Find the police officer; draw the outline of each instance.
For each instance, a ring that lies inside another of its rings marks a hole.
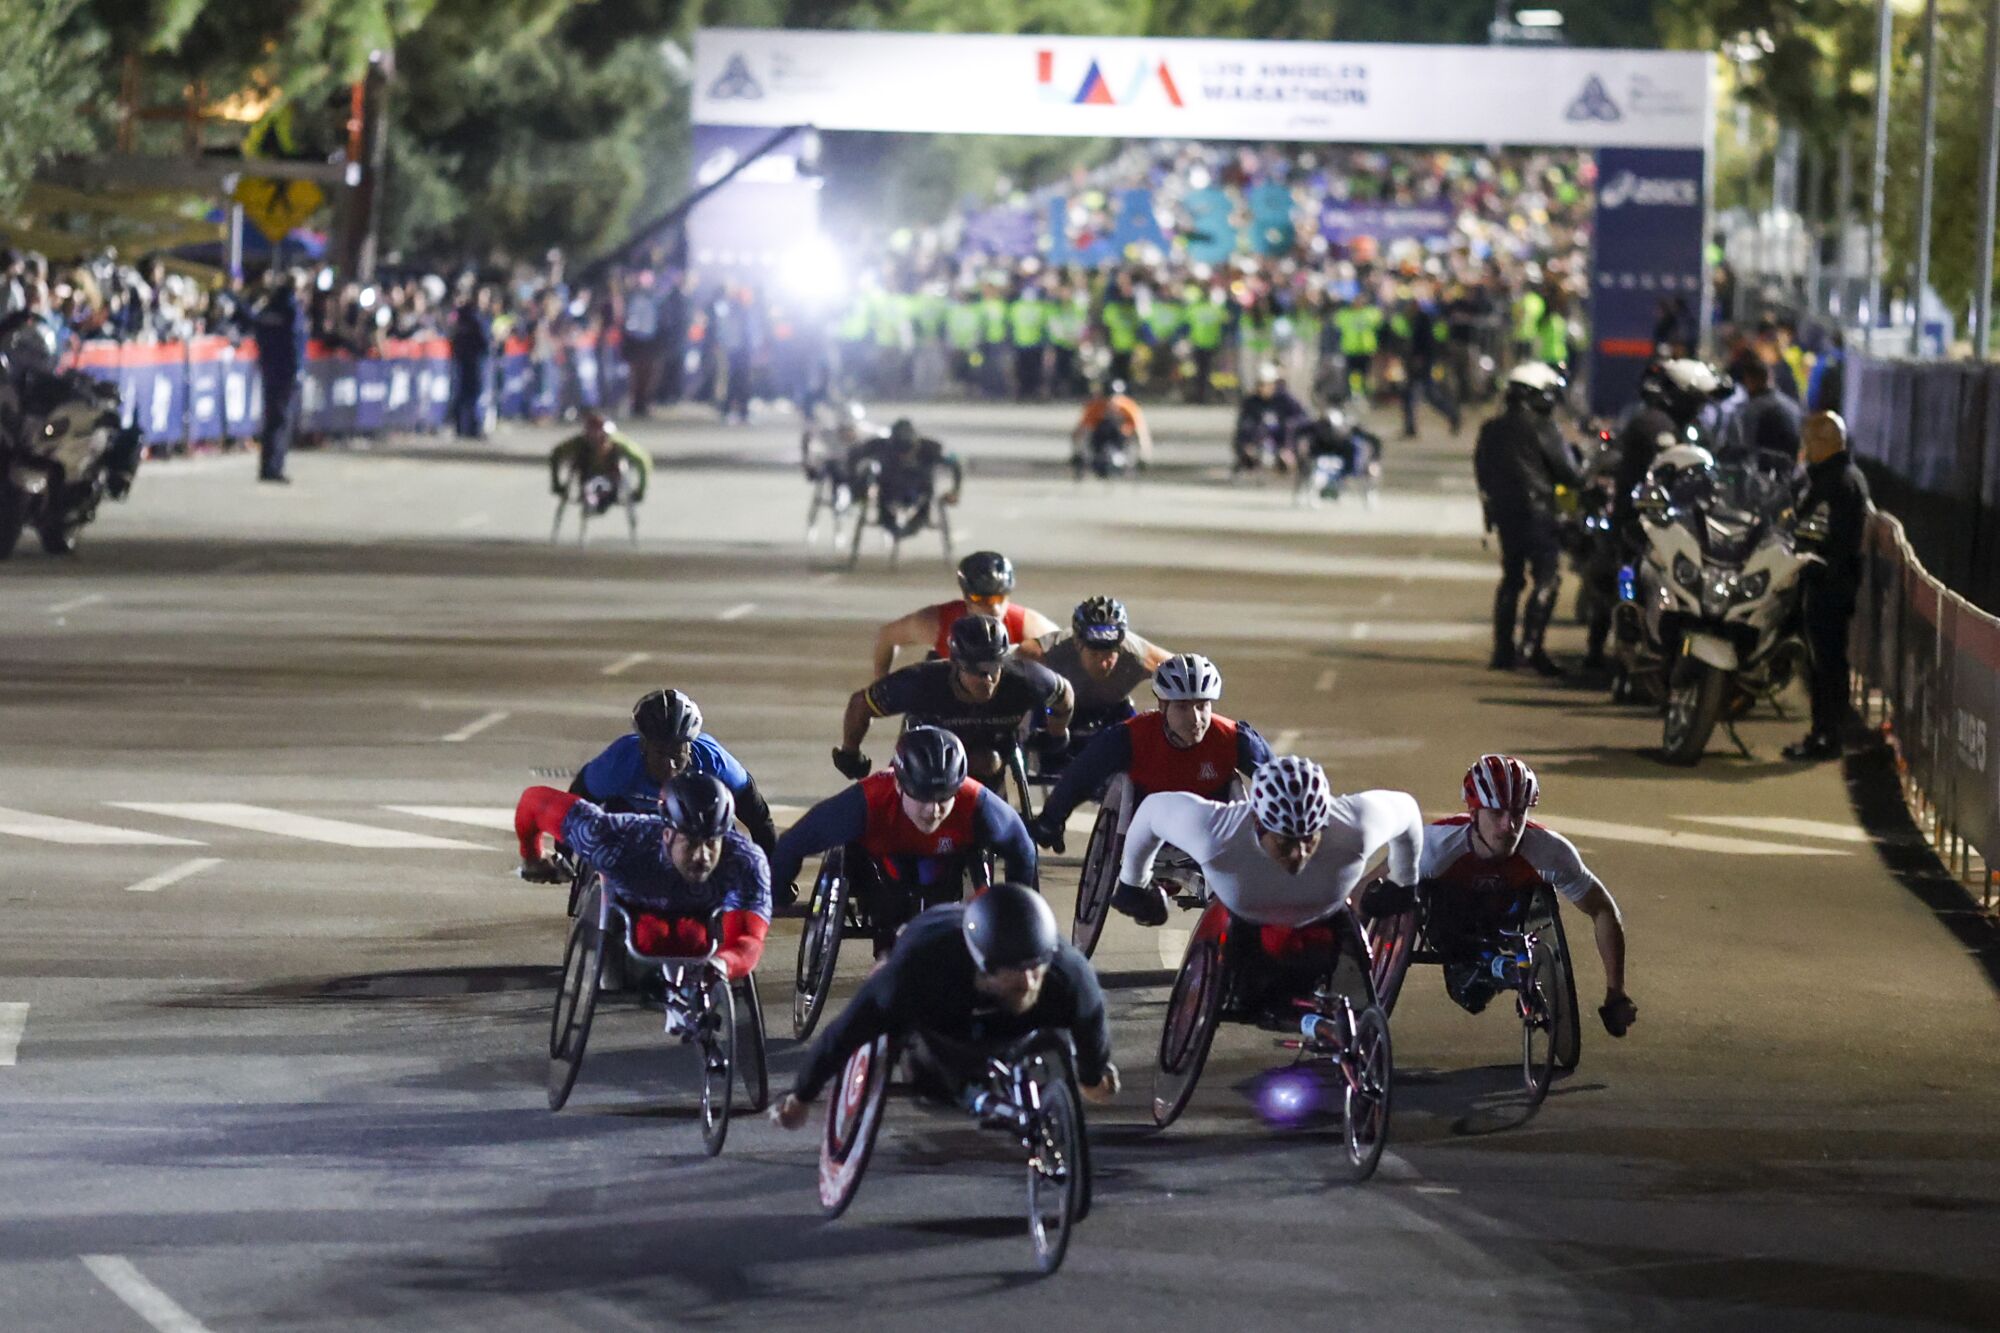
[[[495,341],[493,325],[494,296],[491,288],[482,286],[475,291],[467,290],[454,313],[450,337],[450,348],[454,371],[453,395],[451,409],[455,431],[460,438],[478,439],[484,436],[485,399]]]
[[[1862,575],[1862,552],[1869,501],[1868,486],[1847,451],[1847,431],[1843,419],[1834,412],[1816,412],[1803,423],[1802,438],[1807,467],[1807,491],[1797,510],[1800,517],[1796,535],[1803,547],[1816,553],[1823,562],[1809,567],[1804,579],[1804,623],[1812,660],[1811,730],[1801,741],[1783,749],[1789,760],[1813,761],[1840,756],[1840,728],[1849,704],[1848,629]]]
[[[259,481],[287,485],[286,459],[298,417],[300,380],[303,374],[308,336],[307,318],[300,292],[303,284],[299,274],[274,268],[269,273],[269,292],[255,314],[253,330],[262,382],[264,423],[260,436]]]
[[[1514,635],[1519,597],[1530,574],[1534,583],[1522,622],[1518,656],[1544,677],[1562,674],[1544,651],[1543,638],[1558,595],[1560,575],[1555,493],[1557,485],[1581,486],[1581,479],[1550,417],[1566,386],[1563,377],[1545,363],[1525,363],[1508,375],[1504,410],[1482,426],[1474,451],[1474,467],[1488,529],[1499,532],[1503,572],[1496,594],[1493,623],[1494,647],[1489,669],[1512,670],[1518,658]]]

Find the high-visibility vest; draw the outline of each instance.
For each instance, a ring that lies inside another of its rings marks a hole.
[[[917,294],[913,299],[913,320],[914,332],[919,340],[934,341],[941,337],[948,303],[943,295],[933,292]]]
[[[1018,348],[1034,348],[1043,344],[1047,329],[1047,305],[1041,299],[1023,297],[1015,300],[1009,305],[1008,316],[1013,343]]]
[[[1178,334],[1184,323],[1184,310],[1179,303],[1157,298],[1153,303],[1145,321],[1148,332],[1157,344],[1170,343]]]
[[[1008,332],[1008,303],[1002,298],[996,296],[982,299],[980,306],[982,324],[981,331],[982,342],[997,343],[1006,341]]]
[[[868,336],[871,320],[871,301],[865,293],[856,296],[843,315],[836,329],[836,335],[842,342],[856,342],[864,340]]]
[[[1345,305],[1336,312],[1334,322],[1340,333],[1341,352],[1346,356],[1372,356],[1379,349],[1379,330],[1383,321],[1382,312],[1374,306],[1360,305]]]
[[[911,298],[904,293],[879,293],[873,312],[873,337],[877,346],[890,347],[898,346],[903,342],[910,312]]]
[[[1221,303],[1207,299],[1189,302],[1184,308],[1189,339],[1194,348],[1201,350],[1213,350],[1219,347],[1228,319],[1227,310]]]
[[[982,312],[979,304],[969,298],[961,298],[950,303],[945,315],[946,338],[950,346],[957,351],[969,351],[979,346],[982,324]]]
[[[1550,311],[1545,314],[1539,330],[1539,342],[1542,358],[1551,363],[1567,362],[1569,355],[1569,344],[1567,322],[1556,312]]]
[[[1072,305],[1058,302],[1050,302],[1047,317],[1047,337],[1051,345],[1060,348],[1075,348],[1080,343],[1085,325],[1084,315]]]
[[[1102,317],[1110,347],[1115,352],[1129,352],[1135,349],[1138,343],[1139,317],[1135,306],[1130,301],[1112,300],[1105,304]]]
[[[1521,296],[1516,304],[1515,325],[1515,337],[1522,341],[1533,341],[1547,307],[1546,301],[1538,292],[1528,291]]]

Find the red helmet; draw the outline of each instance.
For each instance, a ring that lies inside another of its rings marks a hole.
[[[1464,794],[1468,809],[1485,808],[1518,811],[1537,805],[1539,798],[1539,785],[1534,771],[1520,759],[1507,755],[1487,754],[1480,757],[1467,772],[1464,781]]]

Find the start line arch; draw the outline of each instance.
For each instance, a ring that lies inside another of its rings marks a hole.
[[[1709,315],[1706,245],[1712,196],[1715,60],[1708,53],[1561,48],[845,32],[704,28],[695,35],[692,110],[700,162],[706,144],[796,124],[823,130],[1373,145],[1500,145],[1589,149],[1597,161],[1591,248],[1589,376],[1594,409],[1609,412],[1631,399],[1649,355],[1660,302],[1680,297],[1698,312],[1705,344]],[[798,202],[772,198],[770,214],[798,219]],[[761,178],[780,187],[790,178],[781,161]]]

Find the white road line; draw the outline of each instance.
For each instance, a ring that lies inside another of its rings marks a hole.
[[[1420,1173],[1405,1159],[1395,1152],[1385,1150],[1380,1158],[1377,1173],[1382,1179],[1406,1182],[1414,1182],[1422,1179]]]
[[[807,811],[809,807],[805,806],[772,803],[768,806],[774,823],[782,827],[788,827],[798,821]]]
[[[1161,927],[1156,930],[1158,956],[1163,968],[1177,969],[1183,960],[1192,931],[1186,929],[1171,927]]]
[[[1372,625],[1368,622],[1357,622],[1351,627],[1350,636],[1354,641],[1364,641],[1370,638],[1372,634]]]
[[[29,1004],[25,1002],[0,1002],[0,1066],[12,1066],[16,1064],[19,1044],[23,1034],[29,1011]]]
[[[514,830],[514,810],[508,807],[433,806],[426,805],[383,805],[382,809],[424,818],[510,832]]]
[[[203,846],[199,841],[118,827],[100,825],[0,807],[0,833],[69,845],[114,846]]]
[[[128,1259],[115,1255],[83,1255],[80,1261],[101,1283],[158,1333],[209,1333],[208,1329],[164,1292],[143,1276]]]
[[[490,712],[451,733],[439,738],[441,743],[458,743],[466,741],[507,719],[511,714],[505,710]]]
[[[1848,856],[1853,854],[1843,850],[1741,839],[1597,820],[1563,818],[1550,821],[1550,826],[1566,836],[1637,843],[1653,846],[1726,855],[1771,856]]]
[[[192,859],[127,887],[127,892],[144,893],[155,892],[223,863],[221,858],[203,857]]]
[[[1327,668],[1320,675],[1315,683],[1315,691],[1323,693],[1331,692],[1334,688],[1338,675],[1337,668]]]
[[[1457,1195],[1460,1191],[1453,1187],[1438,1185],[1419,1184],[1414,1187],[1414,1192],[1421,1194],[1446,1196],[1451,1195]]]
[[[332,819],[296,814],[276,809],[236,803],[149,803],[113,802],[113,806],[164,816],[305,840],[368,849],[489,850],[477,844]]]
[[[602,676],[611,677],[619,676],[630,669],[651,659],[651,654],[647,652],[633,652],[606,666],[601,672]]]
[[[48,614],[60,615],[106,601],[105,593],[92,593],[46,607]]]
[[[489,516],[483,512],[465,516],[456,521],[453,526],[458,530],[467,530],[483,526],[490,522]]]
[[[757,603],[753,602],[743,602],[730,607],[720,613],[717,618],[722,621],[735,621],[748,615],[756,609]]]
[[[1854,843],[1873,843],[1874,837],[1864,829],[1836,823],[1785,817],[1724,816],[1682,816],[1674,817],[1686,821],[1761,832]]]
[[[1288,754],[1293,752],[1293,748],[1301,737],[1302,733],[1299,729],[1289,728],[1277,732],[1271,740],[1271,747],[1274,754]]]

